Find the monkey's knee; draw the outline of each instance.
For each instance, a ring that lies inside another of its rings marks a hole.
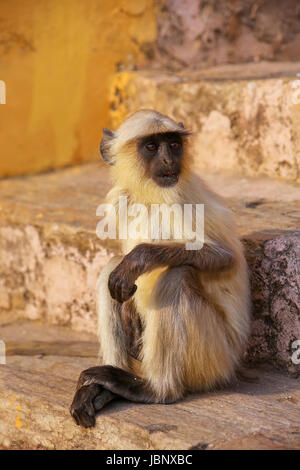
[[[99,314],[99,310],[106,311],[110,311],[110,310],[115,302],[111,297],[108,287],[108,280],[111,273],[120,263],[122,260],[122,256],[116,256],[110,259],[110,260],[102,270],[98,278],[96,288],[96,296],[97,310]]]
[[[96,302],[98,321],[98,336],[100,344],[100,356],[104,363],[126,368],[128,362],[125,338],[122,327],[121,314],[121,304],[112,298],[108,286],[108,279],[111,272],[122,261],[122,257],[116,256],[110,260],[106,266],[103,269],[98,279],[96,291]]]
[[[114,257],[110,259],[108,263],[105,265],[100,274],[97,281],[97,292],[101,287],[102,285],[106,285],[104,286],[107,287],[110,274],[121,262],[123,258],[122,256],[114,256]]]

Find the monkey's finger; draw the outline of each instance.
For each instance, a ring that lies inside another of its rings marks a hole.
[[[110,283],[109,288],[110,294],[113,299],[118,301],[117,283],[117,282],[116,280],[114,283]]]
[[[115,292],[117,296],[118,301],[121,302],[122,302],[122,287],[123,281],[122,279],[118,279],[115,286]]]
[[[122,301],[124,302],[128,300],[129,298],[133,296],[137,289],[137,286],[134,284],[132,287],[123,289],[122,292]]]
[[[108,288],[110,292],[111,297],[116,300],[116,291],[118,280],[118,278],[117,278],[111,274],[109,278],[108,284]]]
[[[114,298],[118,303],[122,302],[121,289],[120,281],[116,281],[116,282],[111,293],[113,299]]]

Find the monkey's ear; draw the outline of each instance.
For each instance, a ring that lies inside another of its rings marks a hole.
[[[183,130],[178,130],[179,134],[184,137],[185,136],[189,136],[193,133],[190,131],[185,129],[184,124],[182,122],[178,122],[178,127],[179,127]]]
[[[108,164],[113,165],[110,150],[111,141],[115,136],[114,132],[108,129],[104,128],[103,129],[103,134],[102,139],[100,143],[100,152],[103,158]]]

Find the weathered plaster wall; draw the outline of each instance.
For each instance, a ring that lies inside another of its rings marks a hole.
[[[0,2],[0,79],[6,83],[6,105],[0,105],[0,176],[11,175],[38,171],[97,158],[101,127],[106,126],[108,119],[108,102],[107,89],[112,73],[124,66],[134,67],[136,63],[143,63],[144,55],[141,51],[142,44],[154,42],[156,35],[156,12],[154,0],[92,0],[85,2],[78,0],[51,1],[39,0],[13,0]]]

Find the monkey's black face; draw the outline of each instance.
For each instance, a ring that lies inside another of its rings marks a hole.
[[[154,134],[141,139],[138,143],[138,152],[142,159],[148,174],[160,187],[171,187],[177,184],[181,169],[181,163],[183,152],[183,143],[180,134],[175,132],[166,133]]]

